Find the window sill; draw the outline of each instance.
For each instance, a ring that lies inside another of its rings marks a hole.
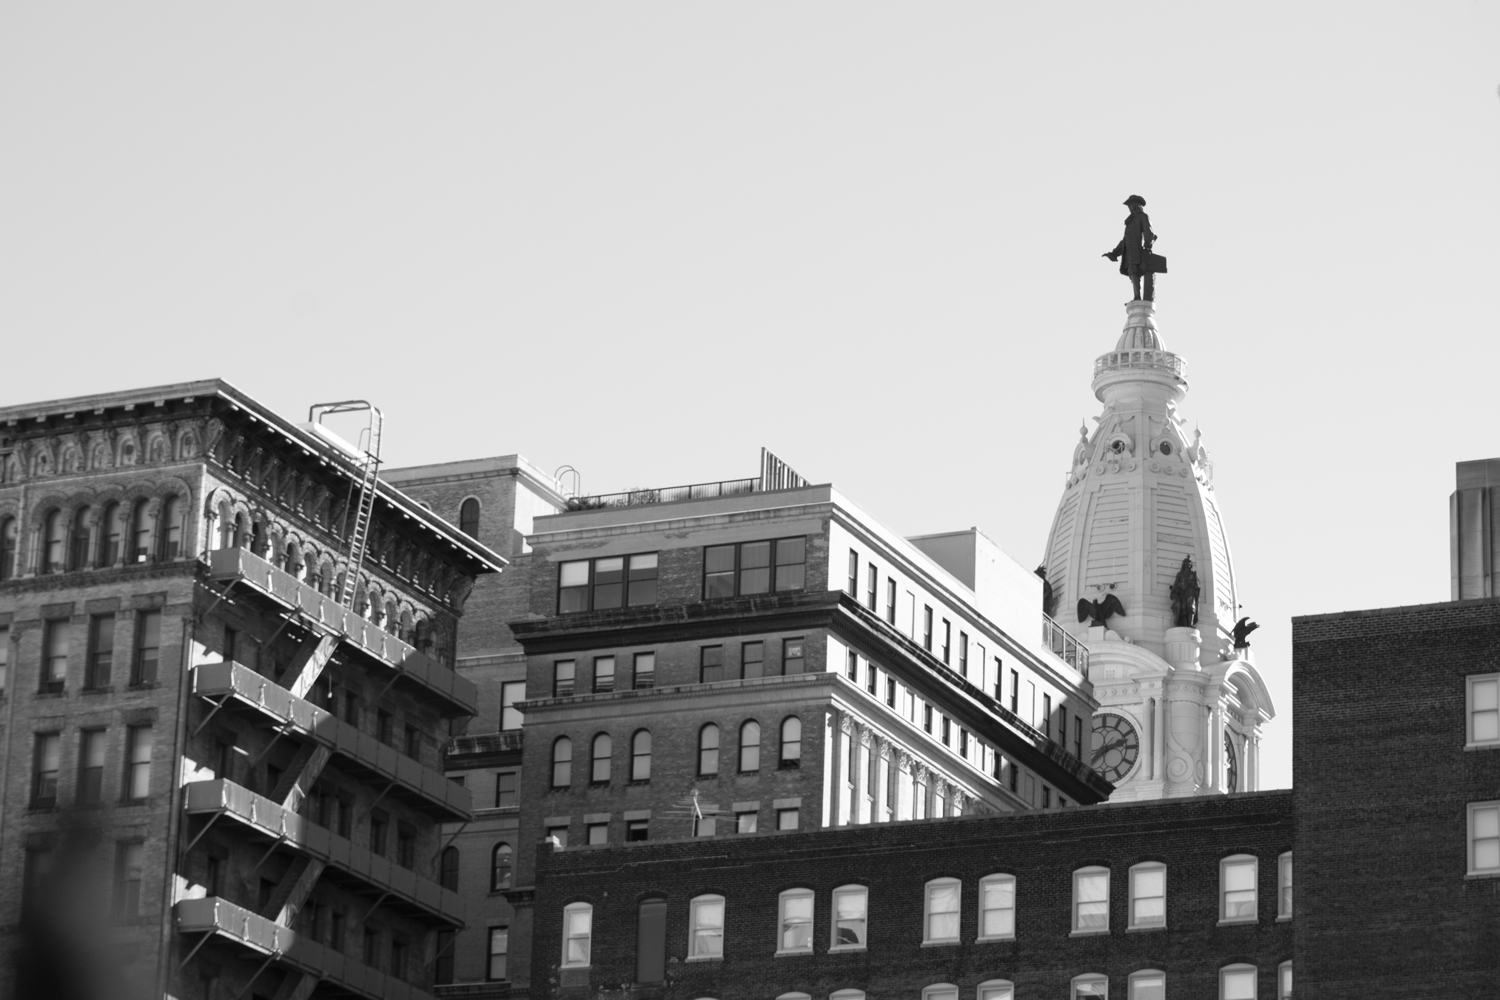
[[[650,778],[644,779],[632,780],[626,783],[627,787],[642,786],[646,786],[650,784]]]
[[[813,949],[800,949],[798,950],[779,950],[773,953],[773,957],[813,956]]]
[[[952,940],[932,941],[924,941],[920,944],[922,948],[950,947],[956,947],[960,945],[960,941],[956,939]]]
[[[684,961],[688,963],[699,963],[722,962],[724,957],[719,955],[717,956],[688,956]]]
[[[1107,936],[1110,932],[1108,928],[1096,929],[1074,930],[1070,932],[1070,937],[1088,937]]]
[[[36,692],[36,698],[58,698],[63,696],[65,692],[62,688],[52,690],[40,690]]]
[[[1258,924],[1258,918],[1240,918],[1238,919],[1232,919],[1228,920],[1222,919],[1217,922],[1217,926],[1223,927],[1228,926],[1253,926]]]
[[[1466,743],[1464,747],[1464,751],[1496,750],[1500,750],[1500,741],[1495,742],[1477,743]]]
[[[718,779],[719,775],[716,773],[711,774],[700,774],[696,775],[696,780],[701,781]]]
[[[1279,915],[1276,919],[1276,923],[1289,923],[1292,919],[1292,915]]]
[[[105,686],[101,687],[93,687],[81,689],[80,694],[84,696],[88,696],[105,695],[113,693],[114,689],[112,686]]]
[[[1500,879],[1500,869],[1495,871],[1477,872],[1470,872],[1465,875],[1466,879]]]
[[[1015,935],[980,937],[976,938],[975,944],[990,943],[995,943],[1012,942],[1016,940]]]
[[[841,946],[831,946],[828,950],[828,954],[851,953],[862,953],[867,951],[866,945],[843,945]]]
[[[1165,922],[1161,924],[1134,926],[1126,927],[1125,933],[1144,933],[1165,931],[1166,927]]]
[[[800,770],[800,762],[781,762],[778,766],[777,770]]]

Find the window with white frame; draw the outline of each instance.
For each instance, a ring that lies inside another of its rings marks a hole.
[[[690,905],[690,949],[689,960],[723,958],[725,916],[725,901],[722,895],[702,895],[692,899]]]
[[[775,1000],[812,1000],[809,994],[794,991],[780,994]]]
[[[1133,866],[1130,870],[1130,891],[1129,928],[1134,929],[1165,927],[1165,888],[1166,866],[1156,862],[1147,862]]]
[[[1165,973],[1159,970],[1142,970],[1131,974],[1128,980],[1128,1000],[1165,1000]]]
[[[959,942],[960,924],[961,884],[957,879],[939,878],[928,882],[925,887],[924,910],[924,944],[955,944]]]
[[[1278,859],[1278,918],[1283,919],[1291,919],[1293,902],[1292,897],[1293,876],[1292,871],[1292,851],[1280,855]]]
[[[1088,867],[1075,870],[1073,880],[1073,933],[1106,933],[1109,928],[1109,889],[1110,873],[1108,869],[1099,867]]]
[[[1500,801],[1470,803],[1468,807],[1468,875],[1500,875]]]
[[[959,991],[956,986],[946,983],[940,983],[927,986],[922,993],[922,1000],[958,1000]]]
[[[590,965],[592,919],[592,905],[585,903],[571,903],[564,908],[562,966],[567,967],[586,967]]]
[[[1277,991],[1278,1000],[1292,1000],[1292,960],[1281,963],[1278,969],[1278,980]]]
[[[813,890],[798,888],[784,891],[780,894],[779,913],[779,933],[777,954],[812,953]]]
[[[979,941],[1014,939],[1015,934],[1015,877],[1007,874],[993,874],[982,879],[979,888]]]
[[[829,996],[829,1000],[866,1000],[866,996],[865,992],[856,988],[847,988],[834,991]]]
[[[1468,722],[1467,745],[1471,747],[1500,747],[1500,673],[1467,677],[1467,718]]]
[[[1220,968],[1220,985],[1219,1000],[1255,1000],[1257,993],[1257,970],[1255,966],[1246,964],[1236,964]]]
[[[847,885],[835,889],[833,893],[833,915],[830,951],[861,950],[866,949],[867,937],[867,921],[868,891],[865,886]]]
[[[1220,872],[1221,922],[1255,922],[1257,914],[1257,887],[1258,859],[1250,855],[1234,855],[1221,860]]]
[[[1071,1000],[1096,1000],[1108,997],[1108,980],[1104,975],[1091,973],[1078,976],[1072,980],[1071,989]]]
[[[976,1000],[1014,1000],[1014,984],[1006,980],[990,980],[979,984],[976,993]]]

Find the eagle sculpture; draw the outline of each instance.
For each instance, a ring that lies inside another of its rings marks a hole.
[[[1114,615],[1125,615],[1126,611],[1118,597],[1112,593],[1104,595],[1101,599],[1093,601],[1081,598],[1078,603],[1078,622],[1089,620],[1090,626],[1105,626],[1108,618]]]
[[[1232,630],[1234,649],[1244,649],[1250,646],[1248,635],[1259,627],[1258,623],[1249,621],[1248,616],[1240,619],[1235,625]]]

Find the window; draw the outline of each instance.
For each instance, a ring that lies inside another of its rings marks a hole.
[[[719,747],[720,735],[719,728],[716,724],[710,723],[703,726],[700,730],[698,744],[698,773],[699,777],[717,776],[719,768]]]
[[[460,857],[458,848],[451,846],[444,848],[440,856],[439,873],[439,884],[444,888],[454,891],[458,889],[459,865]]]
[[[1220,916],[1221,922],[1255,921],[1257,913],[1256,885],[1258,862],[1255,857],[1247,855],[1235,855],[1222,860],[1220,865],[1221,885],[1221,903]]]
[[[379,968],[379,936],[376,930],[366,927],[363,932],[363,964],[372,968]]]
[[[793,807],[777,809],[777,831],[794,831],[800,828],[800,808]]]
[[[390,973],[394,978],[404,981],[407,977],[408,946],[406,942],[393,936],[391,940],[391,954]]]
[[[736,832],[742,834],[758,832],[758,812],[754,811],[743,811],[736,814]]]
[[[45,693],[61,693],[65,685],[68,661],[68,621],[64,619],[52,619],[44,622],[43,649],[43,660],[40,675],[40,692]]]
[[[897,685],[894,678],[887,678],[886,687],[886,703],[888,707],[893,709],[896,707],[897,691]]]
[[[616,662],[615,656],[602,656],[594,658],[593,681],[593,692],[598,693],[612,692],[615,688]]]
[[[571,740],[565,736],[561,736],[554,741],[552,751],[552,766],[551,787],[555,789],[570,787],[571,782],[571,771],[572,753]]]
[[[723,958],[723,941],[725,921],[725,897],[714,895],[696,896],[690,903],[690,927],[689,960]]]
[[[800,767],[802,726],[800,718],[795,716],[789,716],[781,723],[779,767],[788,768]]]
[[[154,543],[154,526],[149,510],[148,502],[143,500],[135,505],[132,516],[130,551],[126,562],[143,563],[150,559]]]
[[[652,743],[651,734],[648,730],[642,729],[633,733],[632,742],[631,781],[649,781],[651,776],[651,759]]]
[[[1109,927],[1109,869],[1093,867],[1076,870],[1074,874],[1074,886],[1073,905],[1074,911],[1073,930],[1074,934],[1107,932]]]
[[[604,823],[595,823],[586,825],[586,844],[595,846],[608,844],[608,837],[609,823]]]
[[[724,680],[723,649],[721,645],[700,647],[700,683],[708,683]]]
[[[576,661],[571,660],[554,661],[553,697],[570,697],[574,692]]]
[[[379,742],[386,745],[391,745],[393,741],[393,718],[390,713],[383,710],[377,710],[377,716],[376,737]]]
[[[941,741],[945,747],[951,745],[951,720],[945,714],[941,718]]]
[[[741,667],[741,676],[745,679],[759,678],[763,676],[764,664],[764,643],[760,641],[753,641],[742,644]]]
[[[491,872],[491,891],[498,891],[508,888],[510,884],[512,867],[512,846],[504,841],[496,844],[492,851]]]
[[[514,772],[498,772],[496,776],[496,787],[495,808],[513,808],[518,806],[518,774]]]
[[[958,880],[949,878],[931,880],[925,885],[924,926],[924,943],[957,943],[959,939],[960,921],[961,884]]]
[[[60,760],[60,734],[55,732],[40,733],[35,736],[34,749],[32,804],[33,808],[49,808],[55,805],[56,801]]]
[[[461,531],[469,536],[478,539],[480,516],[480,505],[478,500],[472,497],[464,500],[461,505],[460,509],[459,526]]]
[[[657,552],[627,556],[565,562],[559,566],[558,614],[656,604],[657,597],[658,565]]]
[[[979,941],[1011,939],[1015,937],[1015,877],[1010,875],[998,874],[982,878],[979,888]]]
[[[959,672],[962,677],[967,678],[968,674],[969,644],[969,638],[966,632],[960,631],[959,636]]]
[[[876,695],[878,690],[878,673],[876,665],[872,662],[867,662],[866,688],[867,694]]]
[[[1014,986],[1010,981],[1000,980],[990,980],[979,984],[976,995],[977,1000],[1014,1000]]]
[[[923,637],[922,641],[924,649],[931,652],[933,648],[933,609],[929,606],[924,606],[923,617]]]
[[[0,581],[9,580],[16,576],[16,562],[18,543],[18,526],[15,518],[6,518],[0,521]]]
[[[626,820],[626,842],[643,842],[649,840],[649,820],[645,819]]]
[[[1165,926],[1165,884],[1166,868],[1163,864],[1151,862],[1134,865],[1129,872],[1129,913],[1128,928],[1152,928]]]
[[[501,731],[514,731],[522,728],[523,716],[517,705],[525,700],[525,682],[507,682],[502,684],[501,695],[502,704],[500,725]]]
[[[409,869],[415,868],[415,830],[403,823],[398,823],[397,830],[397,839],[396,862],[402,867]]]
[[[451,930],[441,930],[437,932],[436,945],[436,956],[434,960],[434,970],[433,979],[434,985],[444,985],[451,984],[454,980],[454,951],[456,940],[456,934]]]
[[[934,714],[932,704],[924,704],[923,711],[923,728],[926,733],[930,735],[933,733],[933,718]]]
[[[1500,674],[1467,677],[1468,727],[1467,741],[1469,746],[1500,746]]]
[[[648,899],[640,903],[638,913],[636,968],[636,983],[659,983],[665,980],[666,961],[665,952],[666,920],[667,904],[665,899]]]
[[[1257,987],[1257,969],[1253,965],[1237,964],[1221,968],[1219,973],[1220,985],[1219,1000],[1255,1000]]]
[[[871,563],[867,568],[867,587],[866,604],[869,610],[873,612],[877,611],[878,591],[878,576],[877,567]]]
[[[951,640],[952,628],[951,624],[947,619],[943,619],[942,623],[943,629],[943,634],[941,652],[943,662],[946,666],[951,663]]]
[[[1009,710],[1014,714],[1018,714],[1019,710],[1019,689],[1020,679],[1018,671],[1012,670],[1011,675],[1011,689]]]
[[[89,627],[89,643],[84,684],[85,689],[97,689],[109,686],[111,675],[115,616],[111,613],[91,616]]]
[[[1292,893],[1293,889],[1292,860],[1292,852],[1287,852],[1280,855],[1278,859],[1278,917],[1282,919],[1289,919],[1292,915]]]
[[[135,649],[131,683],[135,685],[147,685],[156,683],[158,668],[160,647],[161,611],[148,611],[138,614],[136,622]]]
[[[377,812],[371,814],[369,822],[369,849],[374,854],[383,858],[386,854],[386,834],[388,826],[388,818],[385,813]]]
[[[606,733],[600,733],[595,736],[592,745],[590,782],[597,784],[607,783],[611,780],[612,758],[612,737]]]
[[[787,676],[802,674],[805,670],[804,643],[801,638],[784,640],[783,645],[783,656],[782,673]]]
[[[812,947],[813,891],[806,889],[797,888],[783,891],[779,898],[779,933],[777,954],[811,953]]]
[[[172,560],[181,556],[183,523],[182,513],[183,507],[180,497],[174,496],[167,498],[163,506],[162,520],[164,527],[164,536],[163,555],[165,559]]]
[[[1131,974],[1128,981],[1128,1000],[1165,1000],[1165,974],[1158,970],[1143,970]]]
[[[140,801],[146,799],[150,791],[151,768],[153,745],[153,731],[150,725],[130,726],[127,731],[127,756],[125,768],[125,787],[127,801]]]
[[[897,597],[897,584],[896,580],[888,577],[886,591],[886,621],[894,627],[896,619]]]
[[[421,732],[417,727],[407,725],[404,729],[404,737],[405,755],[414,760],[420,760]]]
[[[1469,875],[1500,875],[1500,800],[1468,804]]]
[[[144,855],[143,843],[139,842],[122,842],[117,845],[115,898],[115,912],[118,917],[132,917],[139,914],[140,908]]]
[[[704,547],[704,600],[770,593],[802,590],[805,585],[806,538],[783,539]]]
[[[959,1000],[959,991],[957,986],[945,983],[939,983],[924,988],[922,992],[922,1000]]]
[[[68,550],[68,570],[73,571],[85,568],[88,563],[89,531],[87,520],[89,508],[85,506],[75,511],[72,520],[72,535]]]
[[[867,945],[867,915],[868,891],[866,886],[850,886],[839,887],[833,891],[831,950],[864,950]]]
[[[82,729],[79,739],[79,768],[77,800],[80,805],[96,805],[102,801],[102,781],[105,764],[105,729]]]
[[[750,720],[743,723],[740,729],[739,746],[739,761],[738,770],[743,773],[757,772],[760,768],[760,752],[761,734],[758,722]]]
[[[847,593],[856,600],[858,596],[859,570],[859,556],[857,551],[851,549],[849,553]]]
[[[1044,694],[1042,699],[1043,703],[1042,722],[1042,733],[1049,741],[1052,737],[1052,698],[1050,694]]]
[[[54,509],[45,516],[42,537],[42,550],[39,570],[43,573],[52,573],[61,572],[64,567],[64,530],[61,510]]]
[[[1083,760],[1083,725],[1081,717],[1075,716],[1073,720],[1074,748],[1074,756],[1080,760]]]
[[[853,683],[858,684],[858,668],[859,660],[858,653],[851,649],[846,653],[846,677]]]
[[[644,652],[635,654],[633,660],[633,689],[649,689],[654,687],[655,661],[655,652]]]
[[[1105,976],[1097,974],[1086,974],[1075,978],[1072,983],[1072,989],[1071,996],[1072,1000],[1095,1000],[1095,998],[1108,998],[1108,982]]]
[[[1292,1000],[1292,961],[1285,961],[1278,967],[1278,979],[1277,996],[1278,1000]]]

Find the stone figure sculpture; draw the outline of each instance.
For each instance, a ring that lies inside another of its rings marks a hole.
[[[1035,573],[1042,580],[1043,588],[1043,613],[1049,617],[1053,616],[1056,604],[1056,598],[1052,587],[1045,574],[1045,565],[1036,567]]]
[[[1115,615],[1125,616],[1126,612],[1117,595],[1110,593],[1105,595],[1100,599],[1092,601],[1082,598],[1078,601],[1078,622],[1088,621],[1091,626],[1106,626],[1108,618]]]
[[[1199,621],[1198,608],[1198,601],[1200,594],[1199,582],[1190,557],[1185,557],[1169,591],[1175,627],[1195,627]]]
[[[1120,272],[1131,279],[1135,300],[1141,300],[1144,281],[1144,301],[1154,301],[1154,274],[1167,272],[1166,258],[1152,253],[1152,245],[1157,238],[1150,226],[1149,218],[1144,211],[1145,199],[1138,195],[1130,195],[1124,203],[1131,211],[1124,223],[1124,236],[1115,249],[1102,255],[1113,261],[1120,260]]]
[[[1248,649],[1250,645],[1248,635],[1259,627],[1258,623],[1252,622],[1246,617],[1242,617],[1234,626],[1232,632],[1234,649]]]

